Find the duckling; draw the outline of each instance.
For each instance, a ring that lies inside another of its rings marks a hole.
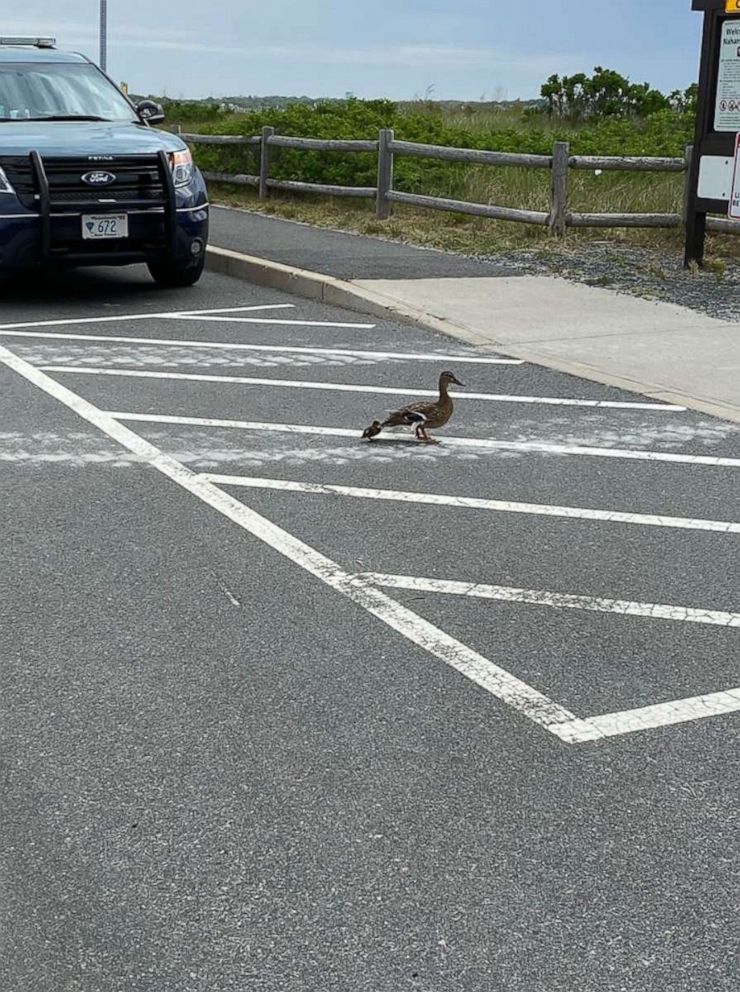
[[[448,391],[450,384],[464,385],[451,371],[443,371],[439,379],[439,397],[437,401],[411,404],[394,412],[383,422],[376,420],[364,431],[362,437],[371,440],[379,434],[383,428],[404,425],[414,426],[415,434],[418,441],[426,443],[439,443],[437,439],[428,436],[427,429],[437,429],[443,427],[450,419],[453,413],[453,402]]]
[[[370,426],[366,428],[362,435],[363,439],[371,440],[379,434],[381,433],[382,427],[380,421],[374,420]]]

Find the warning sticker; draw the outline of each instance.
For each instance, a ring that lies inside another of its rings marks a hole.
[[[735,220],[740,220],[740,134],[736,136],[734,171],[728,213],[729,218]]]
[[[717,93],[717,100],[715,108],[714,129],[719,132],[740,132],[740,20],[724,21],[722,32]]]

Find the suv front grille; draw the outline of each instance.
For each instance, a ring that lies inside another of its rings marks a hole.
[[[48,181],[52,209],[70,210],[77,206],[94,208],[103,203],[110,207],[118,203],[125,204],[140,202],[142,206],[165,206],[168,196],[161,175],[158,157],[153,155],[143,156],[116,157],[106,162],[91,162],[85,159],[61,158],[44,158],[43,163]],[[38,192],[29,157],[14,157],[0,159],[0,164],[25,207],[34,208],[38,201]],[[110,186],[94,187],[82,181],[82,176],[95,171],[107,171],[117,178]]]

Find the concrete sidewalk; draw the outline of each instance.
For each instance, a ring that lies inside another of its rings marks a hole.
[[[212,268],[281,289],[379,315],[387,314],[544,366],[740,422],[740,323],[716,320],[683,307],[640,299],[551,277],[513,275],[507,268],[440,252],[410,247],[362,236],[318,229],[253,213],[216,208],[213,215],[212,242],[226,252],[210,252],[209,264]]]

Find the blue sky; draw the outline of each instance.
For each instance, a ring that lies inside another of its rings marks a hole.
[[[543,80],[553,72],[572,73],[603,65],[666,90],[687,87],[697,76],[700,15],[691,12],[689,0],[498,0],[302,0],[159,0],[109,0],[110,40],[109,71],[118,80],[126,80],[134,91],[166,94],[174,98],[250,94],[305,94],[315,96],[342,96],[349,91],[362,98],[411,99],[431,89],[437,99],[463,99],[535,97]],[[96,55],[98,0],[28,0],[21,13],[2,20],[3,33],[49,32],[57,36],[61,45]]]

